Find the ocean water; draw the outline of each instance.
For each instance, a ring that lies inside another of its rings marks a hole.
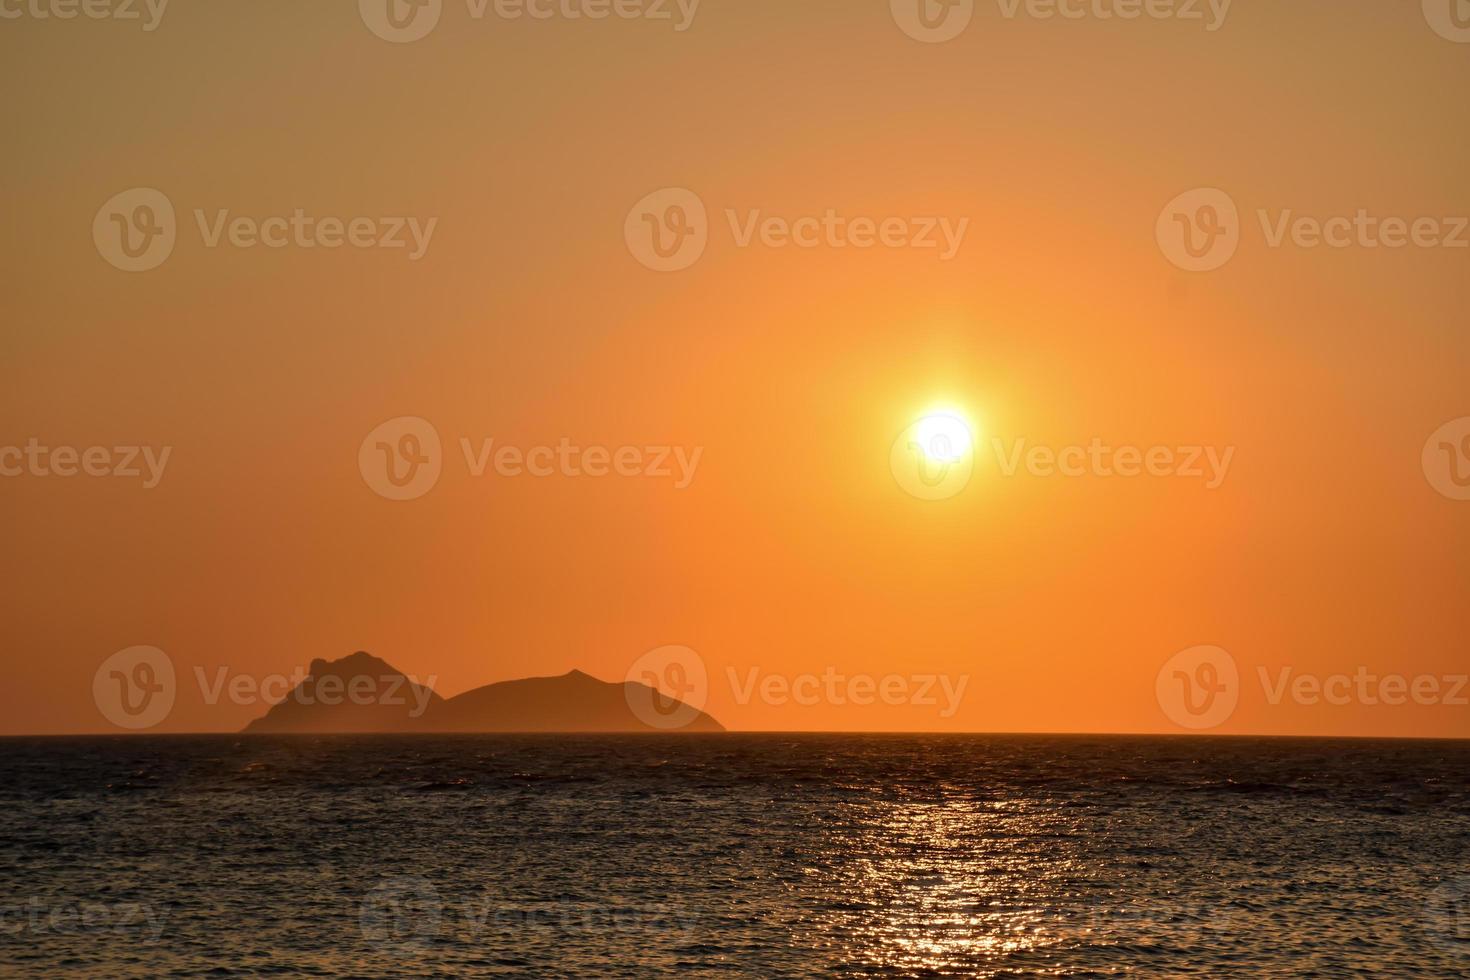
[[[731,735],[727,736],[187,737],[0,740],[0,976],[415,976],[633,977],[1162,976],[1170,977],[1470,976],[1470,742],[1022,736]]]

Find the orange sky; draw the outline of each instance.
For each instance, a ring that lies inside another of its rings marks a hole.
[[[1470,736],[1470,706],[1269,703],[1257,673],[1464,675],[1470,504],[1435,492],[1420,461],[1426,438],[1445,422],[1470,415],[1470,249],[1270,246],[1256,214],[1419,216],[1470,215],[1470,139],[1455,101],[1470,79],[1470,47],[1435,35],[1417,4],[1239,4],[1218,31],[1175,20],[1036,19],[981,2],[967,31],[942,44],[919,43],[900,30],[885,3],[704,1],[684,32],[663,21],[475,18],[452,0],[424,39],[397,45],[373,36],[350,1],[171,4],[156,31],[113,20],[0,19],[7,133],[0,445],[172,447],[162,479],[0,476],[4,546],[0,734],[114,731],[92,699],[92,674],[113,652],[141,643],[163,648],[188,681],[160,731],[234,730],[265,707],[201,703],[192,669],[260,677],[365,648],[450,695],[493,680],[579,669],[618,680],[644,651],[675,643],[697,650],[711,674],[707,709],[730,728],[1178,732],[1155,698],[1155,676],[1174,653],[1207,643],[1229,650],[1243,675],[1239,707],[1215,732]],[[1225,480],[1004,475],[989,440],[1034,444],[1234,447]],[[471,476],[459,439],[515,445],[675,446],[702,450],[693,479]],[[916,248],[739,247],[725,213],[969,219],[956,256]],[[209,247],[193,213],[288,217],[298,207],[313,216],[438,219],[427,249]],[[739,703],[728,674],[819,674],[968,677],[959,708]],[[962,410],[978,439],[972,481],[954,497],[924,502],[905,492],[889,466],[894,436],[936,405]],[[357,465],[364,436],[400,415],[430,420],[445,444],[440,481],[421,498],[395,503],[372,492]],[[1241,211],[1238,253],[1211,273],[1176,269],[1154,237],[1164,203],[1197,186],[1224,189]],[[162,190],[178,213],[175,251],[152,271],[123,273],[99,255],[91,225],[105,201],[134,186]],[[687,270],[650,272],[623,240],[633,203],[666,187],[689,188],[708,209],[708,248]]]

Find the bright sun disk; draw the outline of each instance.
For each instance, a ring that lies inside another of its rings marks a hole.
[[[971,450],[972,437],[969,427],[958,415],[951,412],[937,412],[925,416],[918,422],[916,434],[920,449],[927,458],[936,462],[956,462]]]

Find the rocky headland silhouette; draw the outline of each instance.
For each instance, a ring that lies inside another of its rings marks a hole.
[[[527,678],[484,685],[447,699],[368,652],[360,651],[334,661],[314,660],[306,677],[288,695],[242,731],[253,734],[561,732],[570,733],[723,732],[725,728],[711,716],[638,682],[608,683],[576,669],[560,676]],[[661,718],[678,717],[679,725],[661,725]]]

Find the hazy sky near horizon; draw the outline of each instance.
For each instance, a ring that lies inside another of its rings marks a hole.
[[[56,475],[26,463],[0,478],[4,546],[0,734],[115,731],[94,700],[93,675],[113,653],[140,644],[165,650],[178,672],[177,704],[155,731],[238,730],[265,705],[204,701],[193,671],[262,678],[364,648],[450,695],[490,681],[579,669],[620,680],[644,652],[676,643],[696,651],[709,676],[707,710],[730,728],[1178,732],[1155,687],[1170,657],[1203,644],[1226,650],[1239,670],[1238,706],[1212,732],[1470,736],[1465,675],[1470,502],[1440,490],[1423,451],[1434,432],[1470,414],[1470,247],[1470,134],[1460,102],[1470,80],[1470,46],[1437,34],[1420,3],[1234,3],[1220,25],[1174,18],[1037,17],[998,1],[976,3],[969,27],[941,44],[911,38],[887,2],[702,0],[689,23],[643,17],[512,19],[449,0],[426,37],[400,44],[376,36],[354,0],[171,2],[157,23],[36,17],[37,1],[0,0],[5,129],[0,447],[168,448],[160,479]],[[750,677],[820,675],[967,678],[960,705],[740,702]],[[631,447],[646,470],[664,446],[684,451],[690,476],[593,476],[472,473],[474,454],[495,447]],[[889,451],[907,425],[935,410],[962,416],[974,436],[970,482],[942,500],[915,497]],[[415,500],[385,500],[359,458],[370,432],[401,416],[426,419],[441,441],[438,482]],[[704,254],[679,271],[654,271],[631,239],[637,201],[666,188],[688,189],[706,209]],[[1212,271],[1185,271],[1165,242],[1170,200],[1197,188],[1217,188],[1238,208],[1236,253]],[[156,188],[175,210],[173,251],[156,268],[127,273],[102,253],[114,196]],[[1019,450],[1098,446],[1227,459],[1220,475],[1105,476],[1089,454],[1078,477],[1006,462]],[[1392,705],[1354,689],[1343,705],[1272,693],[1284,670],[1321,679],[1364,672],[1439,679],[1437,703]],[[363,238],[398,237],[407,247],[308,247],[326,218],[365,219]],[[1369,246],[1384,219],[1424,219],[1448,245]],[[854,218],[895,219],[895,240],[929,236],[941,247],[853,247]],[[1356,219],[1342,248],[1280,230],[1300,217]],[[741,243],[753,220],[805,218],[816,247],[779,246],[779,228]],[[243,216],[284,245],[244,247],[213,231]],[[964,231],[950,258],[940,230]]]

